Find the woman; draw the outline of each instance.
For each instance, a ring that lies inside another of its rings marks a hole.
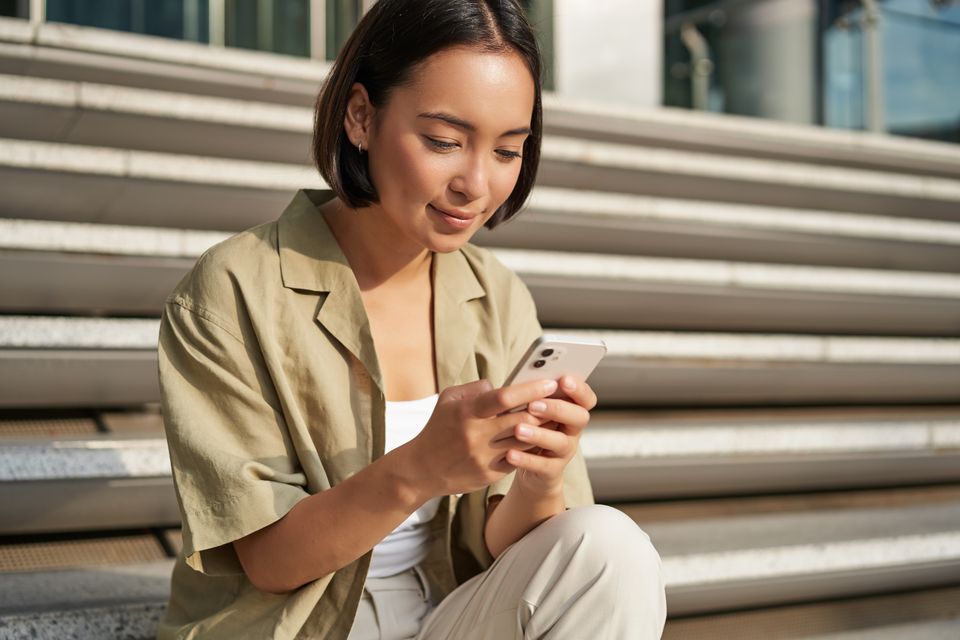
[[[643,532],[617,509],[595,505],[578,442],[597,397],[584,380],[539,381],[497,389],[540,329],[531,295],[516,276],[468,239],[482,226],[493,228],[515,215],[533,187],[541,140],[540,58],[531,30],[515,0],[379,0],[363,19],[339,56],[317,100],[314,159],[331,190],[300,190],[278,220],[237,235],[207,251],[167,300],[161,325],[159,359],[165,425],[183,522],[183,547],[174,569],[169,603],[158,637],[247,638],[654,638],[662,631],[665,613],[659,558]],[[509,408],[528,403],[528,411],[507,414]]]

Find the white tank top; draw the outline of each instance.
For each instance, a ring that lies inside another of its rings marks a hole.
[[[388,576],[408,570],[426,558],[429,547],[428,525],[437,512],[441,498],[437,497],[426,502],[374,547],[368,576],[376,578]],[[435,394],[424,398],[410,401],[387,401],[385,421],[385,453],[408,442],[418,435],[429,419],[440,396]]]

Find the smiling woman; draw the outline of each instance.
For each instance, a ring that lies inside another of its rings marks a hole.
[[[541,329],[532,297],[523,282],[488,251],[468,243],[479,227],[495,228],[519,212],[535,181],[542,133],[540,56],[532,32],[516,0],[378,0],[349,38],[317,98],[314,144],[315,164],[331,189],[300,189],[277,220],[238,234],[208,250],[167,299],[160,329],[159,366],[165,427],[183,523],[183,540],[158,638],[348,639],[657,638],[666,616],[659,556],[644,532],[619,510],[595,504],[579,443],[597,396],[583,379],[539,380],[498,388]]]

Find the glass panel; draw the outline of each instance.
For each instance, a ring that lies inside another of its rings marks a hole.
[[[543,89],[551,92],[554,88],[554,17],[553,0],[521,0],[521,4],[526,11],[530,22],[535,31],[541,51],[544,68]]]
[[[817,49],[817,13],[815,0],[761,0],[736,2],[717,0],[668,0],[665,4],[664,53],[664,103],[668,105],[803,123],[818,122]]]
[[[335,59],[362,16],[363,0],[326,0],[326,59],[331,60]],[[544,77],[543,86],[545,90],[552,90],[554,86],[553,55],[554,48],[553,43],[554,32],[553,25],[553,0],[520,0],[520,3],[527,12],[530,21],[536,32],[544,64]]]
[[[362,13],[362,2],[358,0],[326,0],[326,59],[334,60],[358,23]]]
[[[828,23],[823,32],[822,39],[824,74],[824,122],[827,126],[851,129],[864,129],[866,125],[864,98],[865,90],[863,74],[863,62],[864,40],[861,28],[863,13],[859,2],[831,2],[828,11]]]
[[[178,39],[208,42],[208,0],[47,0],[47,21],[61,22]]]
[[[884,122],[889,133],[947,141],[960,142],[960,66],[953,61],[960,60],[960,6],[950,3],[909,0],[889,0],[881,3],[880,32]],[[865,77],[869,62],[864,57],[864,14],[861,2],[829,2],[829,21],[823,35],[824,79],[824,122],[830,126],[857,129],[866,129],[867,111]]]
[[[310,15],[309,0],[226,0],[225,43],[229,46],[306,57],[310,56]]]
[[[887,130],[892,133],[955,142],[960,142],[960,6],[916,1],[891,0],[882,4],[883,14],[881,21],[883,49],[885,111]]]
[[[871,113],[868,83],[870,66],[862,0],[665,0],[664,103],[668,105],[852,129],[866,129]],[[960,3],[955,0],[880,0],[879,65],[882,122],[889,133],[960,142],[960,66],[955,61],[960,60]]]
[[[29,0],[0,0],[0,16],[4,16],[20,18],[29,18]]]

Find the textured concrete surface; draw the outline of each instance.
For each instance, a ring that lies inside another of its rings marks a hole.
[[[174,561],[167,561],[119,566],[105,566],[96,568],[4,574],[0,583],[0,615],[20,614],[29,611],[55,611],[91,607],[112,606],[118,603],[150,603],[165,602],[169,592],[169,581]]]
[[[960,244],[960,224],[948,221],[913,219],[864,214],[764,206],[734,203],[663,198],[588,190],[580,190],[540,187],[533,191],[528,207],[532,211],[548,211],[554,215],[594,221],[614,220],[654,221],[704,225],[720,225],[745,229],[779,231],[857,238]]]
[[[833,634],[807,636],[802,640],[946,640],[957,640],[960,636],[960,616],[956,618],[872,628]]]
[[[767,454],[797,454],[891,452],[929,452],[960,448],[960,420],[918,421],[817,422],[805,423],[801,422],[764,425],[750,424],[692,427],[663,422],[659,425],[644,423],[625,423],[621,426],[606,426],[600,421],[592,420],[590,427],[582,436],[581,445],[587,459],[616,458],[649,458],[683,456],[733,456]]]
[[[22,444],[8,444],[0,449],[0,482],[92,478],[122,478],[170,476],[171,472],[167,447],[164,439],[149,439],[112,440],[103,439],[81,440],[62,440],[46,443]]]
[[[156,349],[160,320],[131,318],[126,319],[36,316],[1,316],[0,321],[0,348],[43,348],[98,349]]]
[[[5,615],[0,615],[0,638],[7,640],[151,640],[155,638],[156,628],[164,610],[166,603],[157,602],[148,604],[130,604],[74,610],[67,610]]]
[[[564,329],[554,330],[547,326],[544,332],[604,339],[608,347],[608,357],[629,358],[678,358],[839,363],[893,363],[923,365],[930,364],[960,364],[960,339],[944,338],[909,338],[826,336],[814,336],[798,334],[733,334],[702,332],[612,331]],[[34,316],[0,316],[0,348],[130,348],[152,349],[156,347],[158,319],[93,318]]]
[[[656,258],[548,251],[533,251],[497,249],[493,252],[509,267],[521,276],[534,275],[571,281],[582,280],[603,280],[624,283],[650,283],[695,285],[762,290],[771,292],[798,291],[853,295],[884,295],[914,297],[960,298],[960,276],[949,274],[766,264],[667,258]]]

